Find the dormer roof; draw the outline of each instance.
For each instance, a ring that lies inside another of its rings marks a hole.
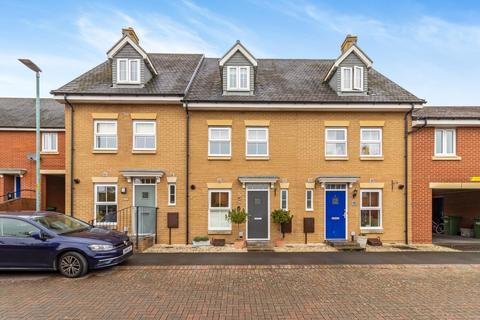
[[[336,59],[334,63],[329,70],[325,78],[324,79],[325,82],[329,81],[341,63],[352,53],[356,54],[361,61],[365,64],[368,69],[372,67],[373,61],[355,44],[351,44],[351,46],[346,50]]]
[[[257,67],[257,61],[251,53],[243,46],[239,40],[236,41],[236,42],[228,52],[220,59],[219,64],[220,67],[223,67],[226,62],[238,51],[239,51],[244,55],[246,59],[248,59],[251,64],[255,67]]]
[[[148,55],[143,48],[139,45],[137,41],[133,40],[127,33],[107,52],[107,56],[109,59],[113,59],[118,52],[126,45],[128,44],[132,46],[142,57],[148,66],[151,71],[156,75],[158,75],[158,73],[154,65],[150,59]]]

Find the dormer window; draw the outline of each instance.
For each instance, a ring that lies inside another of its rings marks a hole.
[[[117,59],[117,83],[128,84],[136,84],[140,83],[140,59]]]
[[[236,91],[250,91],[250,66],[227,66],[227,90]]]
[[[363,67],[357,66],[352,67],[341,67],[341,91],[363,91]]]

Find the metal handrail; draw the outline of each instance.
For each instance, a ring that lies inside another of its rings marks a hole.
[[[155,213],[154,234],[154,239],[156,244],[157,240],[157,234],[158,212],[158,207],[138,206],[132,206],[118,210],[111,215],[115,215],[115,221],[97,221],[93,219],[88,222],[92,226],[106,229],[119,231],[129,235],[135,237],[135,244],[137,250],[141,233],[139,231],[140,214],[145,213]]]
[[[14,191],[3,194],[5,195],[0,195],[0,199],[2,199],[2,201],[15,200],[13,199],[26,198],[21,195],[25,192],[31,192],[35,194],[36,190],[30,189],[22,189],[18,191]],[[15,195],[19,192],[20,192],[20,197],[17,198]],[[36,196],[32,197],[34,199],[35,197]]]

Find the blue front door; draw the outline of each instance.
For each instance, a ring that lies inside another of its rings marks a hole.
[[[15,198],[20,198],[21,196],[21,180],[20,176],[15,176]]]
[[[326,203],[325,207],[326,209],[325,220],[326,236],[326,240],[346,240],[346,193],[344,190],[338,191],[332,191],[326,190]]]

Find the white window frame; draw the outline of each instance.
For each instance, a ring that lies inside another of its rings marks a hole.
[[[42,142],[41,151],[43,152],[54,153],[58,152],[58,133],[56,132],[42,132]],[[46,146],[45,139],[49,139],[50,148],[47,148]],[[55,143],[54,144],[50,143],[52,142],[51,140],[54,135],[55,139]],[[53,144],[53,148],[52,146]]]
[[[314,211],[314,203],[313,205],[314,197],[314,189],[308,188],[305,193],[305,211]],[[310,201],[310,205],[308,202],[308,194],[311,193]]]
[[[340,79],[341,85],[341,91],[353,91],[353,79],[354,77],[353,72],[353,68],[351,67],[341,67]],[[346,87],[345,85],[344,76],[344,72],[347,70],[351,71],[350,72],[350,76],[349,87]]]
[[[118,148],[118,125],[116,120],[94,120],[94,140],[93,142],[94,146],[94,150],[117,150]],[[102,148],[97,146],[97,137],[100,136],[106,136],[103,134],[99,134],[97,131],[97,124],[99,124],[100,123],[111,124],[115,124],[115,129],[116,147],[114,148]]]
[[[281,188],[283,189],[280,189],[280,208],[288,211],[288,204],[289,194],[289,190],[285,188]],[[285,200],[285,207],[283,207],[283,200]]]
[[[217,126],[209,126],[208,129],[208,156],[215,157],[230,157],[232,154],[231,133],[231,127]],[[229,151],[231,151],[227,154],[216,154],[211,152],[210,144],[212,141],[221,142],[229,142]],[[228,140],[222,139],[212,139],[211,132],[212,129],[224,129],[228,130]]]
[[[456,129],[454,128],[435,128],[434,137],[434,152],[435,156],[444,157],[452,157],[456,156]],[[453,140],[452,153],[447,153],[446,134],[446,133],[451,131],[453,134]],[[439,154],[437,151],[437,132],[441,132],[442,134],[442,150]]]
[[[150,151],[154,151],[156,150],[157,142],[157,130],[156,121],[148,120],[135,120],[133,121],[132,140],[132,149],[138,151],[143,151],[141,150]],[[146,123],[153,124],[153,128],[154,132],[153,135],[151,134],[148,135],[142,134],[139,136],[153,136],[154,138],[154,147],[152,148],[140,148],[135,146],[136,139],[135,141],[135,139],[137,135],[136,132],[136,126],[141,123]]]
[[[232,91],[250,91],[250,66],[227,66],[227,90]],[[247,84],[245,88],[240,87],[240,70],[242,69],[246,69],[247,73]],[[233,86],[230,79],[230,71],[233,69],[237,70],[236,71],[236,86]]]
[[[360,228],[363,229],[383,229],[383,194],[382,189],[361,189],[360,192]],[[361,225],[362,219],[362,211],[364,210],[378,210],[379,212],[379,226],[375,227],[369,226],[363,226]],[[367,193],[365,192],[378,192],[379,194],[379,207],[363,207],[363,193]]]
[[[211,217],[210,219],[211,213],[211,194],[213,193],[217,193],[224,192],[228,193],[229,202],[229,206],[220,208],[226,210],[230,211],[231,209],[232,202],[231,201],[231,189],[209,189],[208,192],[208,230],[217,231],[231,231],[232,229],[232,225],[230,221],[229,223],[229,227],[225,229],[225,228],[212,227],[211,224]]]
[[[176,183],[168,183],[168,206],[175,206],[176,204],[177,191],[176,187]],[[171,188],[172,186],[174,190],[173,193],[173,202],[171,201],[172,195]]]
[[[121,58],[117,59],[117,83],[122,84],[137,84],[141,82],[141,75],[140,73],[141,69],[140,67],[141,59],[134,59]],[[131,77],[131,62],[136,60],[137,64],[137,80],[132,80]],[[120,79],[120,62],[126,62],[126,78],[128,78],[124,80]]]
[[[328,127],[326,128],[325,129],[325,138],[324,151],[325,157],[329,157],[333,158],[338,157],[348,157],[348,129],[344,127]],[[340,154],[342,155],[336,154],[327,154],[327,144],[329,143],[345,143],[345,154]],[[345,133],[345,139],[343,140],[328,140],[328,131],[344,131]]]
[[[364,68],[359,66],[354,66],[353,69],[353,80],[352,78],[353,86],[353,90],[358,91],[363,91],[364,83],[363,79],[364,75]],[[356,79],[358,73],[360,76],[360,84],[358,87],[356,84]]]
[[[247,157],[268,157],[269,155],[269,128],[267,127],[247,127],[246,129],[245,144],[245,152]],[[261,142],[266,142],[267,147],[266,154],[249,154],[248,151],[248,143],[250,142],[254,143],[256,142],[260,143]],[[248,135],[249,131],[252,130],[260,130],[258,129],[267,131],[266,132],[266,140],[249,140]]]
[[[103,225],[101,224],[109,225],[111,224],[116,225],[118,222],[118,188],[117,184],[95,184],[94,187],[94,224],[97,225]],[[111,205],[116,205],[117,207],[117,221],[113,222],[97,222],[97,205],[104,205],[108,206]],[[115,189],[115,202],[98,202],[98,187],[114,187]]]
[[[362,127],[360,130],[360,153],[361,157],[382,157],[383,155],[383,129],[378,127]],[[362,144],[375,143],[380,145],[380,153],[377,155],[373,155],[363,154],[363,151]],[[365,131],[378,131],[380,140],[362,140],[364,130]]]

